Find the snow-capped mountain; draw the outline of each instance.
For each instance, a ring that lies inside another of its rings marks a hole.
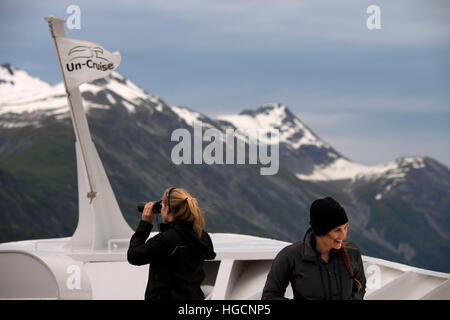
[[[274,129],[279,130],[279,139],[280,143],[285,143],[289,148],[298,149],[305,145],[311,145],[320,148],[332,149],[329,145],[323,141],[318,137],[305,125],[283,104],[269,104],[261,107],[256,110],[245,110],[237,115],[227,115],[219,116],[218,119],[232,123],[237,128],[241,130],[250,129]]]
[[[82,85],[80,89],[93,138],[123,213],[133,228],[140,217],[136,214],[135,202],[158,199],[165,188],[171,185],[184,187],[197,197],[205,212],[208,230],[215,232],[234,232],[258,235],[290,241],[300,240],[309,223],[309,206],[314,199],[330,195],[339,200],[346,210],[351,221],[350,238],[359,244],[364,254],[438,270],[450,272],[450,258],[447,253],[450,247],[450,170],[435,160],[425,157],[405,157],[375,166],[368,166],[351,161],[318,136],[283,104],[268,104],[254,110],[245,110],[237,115],[224,115],[215,119],[185,107],[168,105],[162,99],[147,92],[116,72],[107,78]],[[0,216],[2,228],[0,241],[46,237],[71,236],[76,225],[77,211],[77,192],[74,144],[75,140],[67,101],[62,84],[52,86],[10,65],[4,64],[0,68]],[[258,166],[244,165],[175,165],[171,159],[171,151],[176,142],[170,140],[174,129],[184,128],[192,132],[195,121],[201,121],[206,128],[227,129],[278,129],[280,134],[280,167],[277,175],[261,177]]]
[[[385,189],[376,195],[376,200],[380,200],[384,194],[388,193],[391,189],[399,183],[405,181],[407,173],[415,169],[421,169],[426,167],[425,159],[422,157],[403,157],[383,164],[372,166],[365,165],[349,160],[336,151],[327,143],[320,138],[309,128],[283,104],[269,104],[261,107],[256,110],[245,110],[237,115],[231,115],[219,116],[218,119],[232,123],[233,126],[241,130],[250,129],[277,129],[280,133],[280,143],[285,144],[288,149],[294,150],[298,150],[302,148],[323,150],[327,151],[328,161],[316,161],[312,171],[308,173],[300,172],[295,174],[297,178],[307,181],[331,181],[348,180],[352,182],[359,180],[373,181],[380,179],[387,181]]]
[[[305,174],[299,173],[296,175],[299,179],[311,181],[349,180],[354,181],[360,179],[372,180],[381,177],[388,179],[401,180],[410,169],[409,164],[414,168],[419,169],[425,167],[424,158],[422,157],[405,157],[379,165],[369,166],[361,164],[342,158],[338,158],[330,164],[324,166],[322,165],[316,165],[313,172],[310,174]]]
[[[0,68],[0,115],[2,115],[2,120],[0,126],[9,127],[17,127],[31,125],[39,125],[40,121],[50,116],[54,116],[60,119],[70,116],[69,108],[63,83],[52,86],[36,78],[32,77],[25,72],[14,67],[8,64],[2,64]],[[104,93],[104,99],[98,101],[90,99],[85,100],[84,107],[87,112],[91,108],[109,109],[112,106],[120,103],[130,112],[135,112],[136,105],[145,104],[149,104],[153,105],[156,111],[162,111],[164,103],[157,97],[146,92],[127,79],[114,71],[110,77],[81,85],[80,90],[83,96],[95,96],[100,92]]]
[[[37,78],[30,76],[27,72],[20,70],[9,64],[2,64],[0,67],[0,107],[6,103],[11,103],[15,101],[24,101],[28,98],[36,98],[40,96],[46,97],[52,88],[49,84]]]

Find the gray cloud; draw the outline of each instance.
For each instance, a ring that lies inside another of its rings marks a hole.
[[[450,129],[439,118],[450,123],[448,86],[450,82],[450,18],[450,1],[392,0],[301,0],[242,0],[214,1],[210,0],[128,1],[109,0],[105,1],[78,1],[82,14],[82,30],[69,30],[70,36],[100,43],[109,49],[121,51],[123,59],[118,71],[149,92],[159,95],[170,104],[186,105],[211,116],[233,112],[271,102],[284,102],[322,137],[351,158],[358,160],[358,149],[364,157],[363,162],[377,163],[414,151],[414,144],[406,143],[414,130],[420,129],[416,149],[425,151],[450,165],[450,156],[440,150],[450,150]],[[2,0],[0,4],[0,61],[10,62],[51,83],[60,82],[60,77],[52,42],[43,17],[48,14],[67,18],[66,8],[75,1],[42,1]],[[366,8],[372,4],[380,5],[382,30],[370,31],[366,28]],[[374,145],[389,144],[381,154],[364,149],[368,141],[373,141]]]

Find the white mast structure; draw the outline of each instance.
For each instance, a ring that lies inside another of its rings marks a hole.
[[[52,17],[46,17],[55,46],[61,72],[67,95],[73,125],[76,138],[76,150],[79,206],[79,218],[77,227],[71,239],[67,249],[74,251],[84,251],[88,249],[92,251],[103,251],[108,249],[112,241],[119,239],[129,240],[133,231],[124,219],[94,144],[92,141],[79,87],[70,88],[68,79],[65,74],[58,41],[59,38],[66,38],[65,20]]]

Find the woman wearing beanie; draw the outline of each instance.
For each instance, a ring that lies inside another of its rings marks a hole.
[[[262,300],[275,299],[286,299],[284,296],[287,285],[291,283],[294,299],[309,300],[362,300],[365,293],[365,285],[366,281],[360,251],[356,245],[350,242],[344,242],[348,229],[348,220],[345,210],[337,201],[330,197],[313,201],[310,210],[310,226],[305,235],[303,241],[299,241],[282,249],[274,260],[263,290]]]

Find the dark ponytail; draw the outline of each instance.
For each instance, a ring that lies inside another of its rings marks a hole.
[[[344,262],[346,269],[353,281],[356,286],[358,291],[359,291],[362,289],[362,285],[361,283],[354,275],[353,269],[351,263],[346,249],[343,243],[341,247],[338,251],[339,256],[341,257]]]

